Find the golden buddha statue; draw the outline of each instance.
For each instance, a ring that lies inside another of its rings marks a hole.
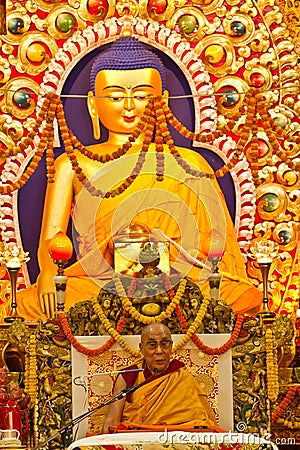
[[[52,317],[55,310],[55,288],[52,279],[56,274],[57,268],[48,254],[48,243],[58,231],[66,232],[70,213],[79,236],[79,250],[78,261],[66,269],[65,273],[68,277],[65,309],[67,310],[78,301],[86,300],[98,294],[101,287],[112,278],[114,270],[111,240],[121,229],[143,223],[151,229],[161,230],[173,240],[180,243],[196,258],[205,259],[203,250],[204,242],[210,239],[212,228],[217,228],[224,237],[224,252],[219,268],[232,276],[223,276],[220,289],[221,298],[231,304],[234,310],[241,312],[252,310],[260,306],[263,295],[247,280],[245,264],[236,239],[235,231],[220,188],[216,180],[206,177],[201,178],[189,175],[176,162],[167,145],[161,146],[161,167],[164,171],[164,177],[157,179],[156,143],[150,143],[147,155],[142,154],[145,140],[151,139],[142,132],[132,138],[150,98],[160,96],[167,100],[164,69],[162,62],[154,53],[146,49],[135,37],[122,37],[94,60],[91,73],[91,91],[88,97],[88,109],[92,119],[95,137],[99,138],[100,131],[99,120],[108,130],[108,141],[88,146],[86,153],[75,151],[79,166],[93,185],[113,194],[99,198],[91,195],[76,178],[69,159],[65,153],[60,156],[55,161],[56,175],[55,182],[47,186],[38,254],[40,272],[36,284],[18,294],[18,313],[28,320]],[[170,263],[172,268],[199,283],[204,294],[209,294],[209,284],[206,276],[202,277],[200,269],[184,263],[183,258],[178,257],[178,251],[175,247],[170,249]],[[211,167],[199,153],[180,147],[181,158],[192,166],[208,174],[213,174]],[[121,181],[123,185],[122,193],[113,190]],[[100,159],[107,161],[103,165]]]

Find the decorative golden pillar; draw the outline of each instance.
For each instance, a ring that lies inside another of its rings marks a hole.
[[[0,34],[7,34],[6,23],[6,0],[0,0]]]

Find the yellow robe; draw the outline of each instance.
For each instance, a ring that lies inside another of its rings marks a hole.
[[[221,190],[216,180],[187,175],[165,148],[165,178],[163,182],[156,181],[155,172],[156,163],[154,153],[150,151],[141,173],[130,187],[120,195],[107,199],[101,199],[92,196],[84,189],[77,195],[73,210],[73,221],[79,236],[79,260],[65,271],[68,278],[65,309],[67,310],[77,302],[86,300],[98,294],[100,289],[111,279],[113,271],[113,237],[130,224],[136,224],[147,227],[151,230],[160,229],[169,237],[181,245],[193,256],[206,262],[203,248],[207,246],[213,229],[217,229],[224,238],[224,253],[219,268],[231,276],[223,276],[221,284],[221,298],[231,304],[235,311],[242,312],[251,310],[261,305],[262,295],[247,279],[245,264],[238,245],[234,228]],[[129,176],[137,161],[137,154],[132,154],[105,164],[92,181],[93,185],[105,192],[117,186]],[[209,294],[208,272],[199,270],[179,254],[178,250],[171,244],[170,253],[170,263],[173,268],[198,283],[204,294]],[[18,294],[18,313],[29,321],[47,317],[41,312],[37,297],[36,287],[34,286]],[[206,173],[213,173],[206,161],[195,151],[179,149],[184,161]]]
[[[131,401],[125,403],[122,419],[122,423],[126,424],[149,425],[161,425],[165,424],[169,425],[204,426],[217,425],[214,414],[210,407],[206,397],[203,393],[199,384],[195,378],[183,367],[179,367],[178,369],[154,379],[149,382],[138,389],[132,394]],[[140,371],[134,385],[144,381],[144,373]],[[174,362],[179,362],[176,360],[172,360],[170,366]]]

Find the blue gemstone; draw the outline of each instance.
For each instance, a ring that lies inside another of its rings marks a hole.
[[[246,29],[245,25],[241,22],[237,21],[235,21],[231,23],[231,29],[237,37],[238,36],[242,36],[246,33]]]
[[[239,94],[234,90],[228,90],[230,89],[222,91],[222,95],[226,98],[226,100],[222,102],[222,105],[226,107],[228,107],[232,106],[238,102],[239,100]]]
[[[279,237],[281,241],[284,245],[289,244],[291,241],[291,233],[287,230],[281,230],[278,234]]]
[[[24,90],[18,90],[13,96],[13,100],[14,102],[19,108],[24,109],[28,108],[31,106],[32,102],[32,95],[28,92]]]
[[[24,22],[21,18],[15,17],[8,21],[8,31],[12,33],[13,34],[22,34],[22,33],[24,29]]]
[[[269,212],[274,212],[280,205],[280,201],[277,195],[272,193],[269,193],[262,196],[263,206],[264,211]]]

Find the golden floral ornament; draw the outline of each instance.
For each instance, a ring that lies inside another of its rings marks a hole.
[[[272,262],[274,258],[276,258],[278,254],[279,246],[276,242],[263,238],[264,239],[260,239],[252,241],[252,244],[249,249],[249,256],[257,260],[258,263],[270,263]]]
[[[20,268],[22,264],[28,261],[29,261],[30,257],[28,256],[30,252],[24,252],[21,246],[18,246],[14,244],[10,244],[6,246],[5,246],[3,250],[0,252],[0,262],[1,262],[5,264],[7,268]]]

